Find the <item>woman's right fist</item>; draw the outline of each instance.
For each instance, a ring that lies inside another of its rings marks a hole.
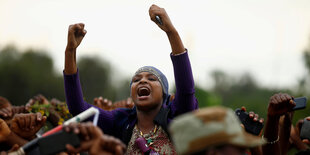
[[[75,50],[80,44],[84,37],[87,32],[84,28],[84,24],[82,23],[78,23],[76,24],[70,25],[68,31],[68,37],[67,46],[67,50],[72,51],[70,50]]]

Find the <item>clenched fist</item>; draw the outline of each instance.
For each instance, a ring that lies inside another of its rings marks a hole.
[[[45,123],[46,119],[46,117],[41,115],[39,112],[34,114],[33,113],[25,114],[16,114],[13,119],[11,123],[11,127],[10,127],[12,131],[21,137],[26,139],[31,140],[40,129]]]
[[[159,6],[153,4],[150,8],[149,11],[149,15],[152,21],[154,21],[161,29],[167,33],[171,32],[176,31],[169,17],[164,8],[160,8]],[[159,16],[162,22],[162,24],[158,23],[157,19],[156,21],[156,16]]]
[[[84,37],[87,32],[84,28],[84,24],[82,23],[78,23],[76,24],[70,25],[68,31],[67,49],[68,50],[75,50],[80,44]]]

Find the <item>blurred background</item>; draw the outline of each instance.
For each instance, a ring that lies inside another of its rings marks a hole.
[[[183,40],[184,44],[189,51],[196,87],[196,96],[201,107],[216,105],[224,105],[234,109],[243,106],[265,118],[269,98],[276,92],[286,92],[296,97],[307,96],[310,100],[310,1],[306,0],[293,1],[287,0],[262,0],[258,1],[240,0],[197,0],[193,1],[183,0],[171,0],[167,1],[159,0],[93,0],[89,1],[77,0],[0,0],[0,95],[7,98],[15,105],[23,105],[33,96],[40,93],[49,98],[57,98],[64,101],[64,93],[62,73],[64,65],[64,51],[66,44],[67,31],[70,24],[81,22],[85,23],[85,28],[88,32],[78,49],[77,55],[79,69],[85,100],[92,103],[94,97],[103,96],[113,101],[125,99],[129,96],[129,83],[133,74],[139,67],[147,65],[155,66],[165,73],[170,83],[170,92],[174,94],[174,78],[172,65],[169,55],[171,51],[167,37],[149,18],[148,10],[152,3],[165,8]],[[310,115],[310,104],[306,109],[295,112],[294,121]]]

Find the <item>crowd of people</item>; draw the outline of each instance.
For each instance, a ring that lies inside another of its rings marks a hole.
[[[26,145],[31,141],[40,137],[48,123],[52,128],[62,124],[66,120],[83,112],[91,107],[99,109],[99,118],[96,126],[91,123],[72,123],[63,127],[62,131],[79,136],[79,145],[66,144],[64,150],[58,154],[82,154],[86,152],[91,155],[102,154],[191,154],[224,155],[228,154],[235,155],[251,154],[255,155],[286,154],[292,147],[300,151],[296,154],[310,154],[309,145],[309,139],[303,139],[299,137],[303,123],[310,121],[310,117],[300,119],[296,125],[292,125],[292,120],[294,113],[293,109],[296,105],[294,98],[287,94],[283,93],[274,94],[269,100],[266,123],[254,112],[246,113],[246,108],[242,106],[241,111],[247,114],[251,123],[247,124],[241,122],[239,118],[233,110],[222,106],[217,106],[198,109],[198,102],[195,96],[194,82],[188,51],[184,46],[178,33],[165,10],[153,4],[149,10],[149,16],[156,25],[166,33],[171,47],[171,57],[175,79],[176,90],[174,95],[168,94],[169,86],[166,76],[158,69],[152,66],[145,66],[138,69],[133,76],[130,85],[130,97],[124,100],[113,103],[109,100],[101,97],[95,98],[91,105],[84,100],[76,60],[77,49],[86,34],[83,23],[70,25],[68,31],[68,39],[65,54],[65,67],[63,72],[65,88],[66,102],[61,102],[56,99],[48,100],[42,95],[35,96],[24,106],[14,106],[4,97],[0,97],[0,132],[1,154],[18,152],[19,148]],[[254,134],[246,130],[249,124],[256,124],[264,124],[264,128],[259,128],[258,134]]]

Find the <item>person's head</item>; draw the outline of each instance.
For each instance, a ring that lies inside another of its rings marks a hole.
[[[161,71],[154,67],[150,66],[144,66],[137,70],[134,76],[133,77],[130,85],[131,97],[134,103],[138,110],[146,111],[151,110],[160,106],[164,103],[166,103],[169,96],[168,91],[168,83],[167,79],[163,73]]]
[[[249,134],[240,126],[241,123],[233,111],[233,110],[224,107],[216,106],[202,109],[189,113],[180,116],[174,119],[169,128],[170,134],[175,145],[177,151],[181,154],[234,154],[240,154],[245,153],[246,149],[252,147],[258,146],[264,144],[264,140],[260,137]]]

